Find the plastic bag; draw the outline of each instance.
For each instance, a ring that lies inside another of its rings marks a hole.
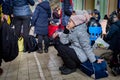
[[[34,33],[35,27],[33,26],[30,28],[29,35],[36,37],[36,34]]]
[[[99,36],[95,42],[94,46],[98,45],[97,46],[97,47],[104,48],[108,49],[110,45],[106,42],[100,37]]]
[[[19,52],[23,52],[24,48],[24,41],[23,37],[20,37],[18,40],[18,46]]]

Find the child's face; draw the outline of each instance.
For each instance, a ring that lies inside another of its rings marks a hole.
[[[42,1],[43,0],[39,0],[37,1],[41,3]]]
[[[66,28],[70,30],[71,29],[75,27],[75,26],[74,22],[70,19]]]

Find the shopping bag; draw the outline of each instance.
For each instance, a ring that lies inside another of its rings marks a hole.
[[[94,45],[97,45],[97,47],[104,48],[108,49],[110,45],[106,42],[100,37],[98,37],[97,40],[96,40]]]
[[[34,33],[35,27],[33,26],[30,28],[29,35],[36,37],[35,31]]]
[[[24,41],[23,37],[20,37],[18,40],[18,46],[19,52],[23,52],[24,48]]]

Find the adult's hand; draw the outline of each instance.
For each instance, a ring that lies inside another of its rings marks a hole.
[[[58,33],[56,32],[51,36],[54,38],[56,38],[58,35]]]
[[[5,19],[7,22],[8,18],[8,15],[3,15],[1,19],[2,23]]]
[[[103,59],[99,59],[98,58],[97,63],[101,63],[105,60]]]

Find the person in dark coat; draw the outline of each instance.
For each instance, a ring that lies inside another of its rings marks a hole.
[[[2,67],[1,69],[2,59],[2,30],[0,25],[0,75],[2,75],[3,71]]]
[[[39,4],[38,4],[32,17],[32,25],[35,26],[35,33],[37,34],[38,38],[38,46],[39,50],[38,48],[38,53],[43,53],[43,49],[42,42],[44,39],[44,46],[45,44],[44,50],[46,54],[48,51],[49,44],[48,33],[48,20],[51,16],[51,11],[50,6],[48,1],[37,0],[39,1]]]
[[[0,77],[2,75],[3,71],[2,67],[1,69],[2,59],[2,54],[1,56],[2,50],[1,51],[2,47],[2,36],[1,25],[0,26]],[[3,1],[4,0],[0,0],[0,5],[2,5]],[[1,12],[0,14],[1,16]]]
[[[21,35],[21,30],[23,27],[23,35],[22,35],[24,39],[24,52],[28,51],[28,36],[29,32],[30,20],[32,13],[30,9],[29,5],[33,6],[35,4],[34,0],[5,0],[3,8],[3,14],[4,14],[6,19],[7,19],[6,16],[6,15],[10,15],[13,14],[14,18],[15,31],[18,37],[22,36]]]
[[[69,19],[72,14],[73,11],[72,0],[65,0],[61,1],[62,3],[62,24],[65,28],[67,24],[69,20]]]
[[[115,68],[120,67],[119,61],[118,56],[119,54],[120,56],[120,20],[119,21],[118,16],[116,12],[114,12],[110,15],[110,19],[112,23],[110,26],[110,28],[107,34],[104,39],[106,41],[110,44],[109,50],[110,48],[113,52],[112,57],[110,62],[110,66],[112,70],[112,71],[117,72]],[[120,73],[120,68],[119,71]],[[119,55],[119,59],[120,57]]]

